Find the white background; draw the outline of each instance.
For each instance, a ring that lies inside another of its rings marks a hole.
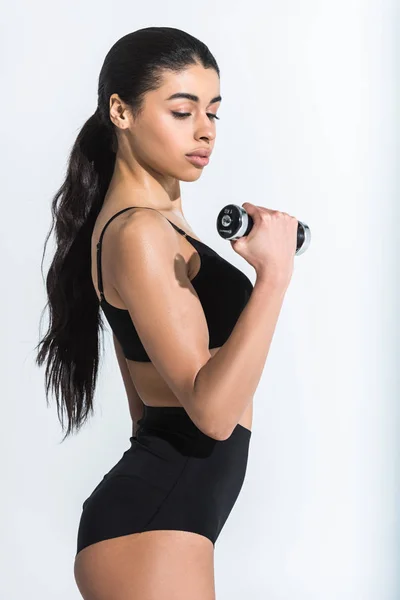
[[[311,227],[312,241],[307,253],[295,258],[295,267],[254,404],[254,421],[246,479],[238,500],[216,544],[215,563],[218,600],[394,600],[399,598],[399,432],[398,319],[399,243],[398,114],[398,50],[393,42],[398,24],[398,5],[388,0],[319,0],[221,3],[151,2],[151,7],[132,2],[28,2],[22,0],[3,6],[1,29],[2,176],[1,261],[1,429],[0,562],[2,597],[8,600],[70,600],[81,597],[72,578],[77,529],[83,500],[128,447],[131,430],[128,407],[108,328],[96,392],[95,415],[79,433],[61,444],[62,434],[54,405],[45,406],[44,371],[34,365],[40,315],[47,298],[40,268],[44,241],[51,223],[50,202],[64,178],[68,153],[83,123],[96,110],[98,74],[108,49],[123,35],[149,25],[179,27],[206,42],[221,68],[221,103],[214,156],[196,184],[181,183],[184,215],[198,236],[255,281],[255,271],[216,233],[215,218],[224,204],[249,202],[288,212]],[[49,242],[44,268],[46,274],[54,245]]]

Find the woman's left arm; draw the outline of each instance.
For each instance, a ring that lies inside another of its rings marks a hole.
[[[137,422],[143,415],[144,409],[144,405],[133,383],[123,351],[121,346],[114,333],[113,334],[113,338],[115,350],[120,370],[123,380],[128,399],[130,413],[132,420],[132,436],[136,436]]]

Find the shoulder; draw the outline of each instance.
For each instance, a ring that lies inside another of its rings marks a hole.
[[[165,216],[156,211],[139,208],[131,213],[126,220],[122,223],[117,235],[115,237],[115,244],[114,248],[117,254],[131,257],[131,259],[137,258],[141,263],[147,257],[149,261],[153,259],[162,264],[166,260],[171,259],[177,252],[181,252],[181,237]]]
[[[114,232],[110,245],[112,253],[113,271],[116,277],[123,273],[136,271],[140,266],[141,276],[159,276],[161,272],[168,270],[174,265],[178,265],[178,270],[185,279],[188,272],[188,267],[181,244],[181,237],[165,216],[156,211],[138,208],[132,211],[128,211],[128,215]]]
[[[180,236],[165,216],[159,212],[145,207],[134,207],[118,216],[106,225],[108,239],[107,244],[113,253],[135,247],[138,251],[140,246],[147,245],[155,250],[168,247],[172,250],[176,250],[179,245],[179,240]]]
[[[161,214],[160,212],[143,207],[136,207],[131,211],[127,211],[126,218],[122,220],[118,229],[118,237],[122,243],[128,243],[131,241],[144,241],[149,239],[157,239],[161,234],[165,241],[180,239],[175,230],[166,217]]]

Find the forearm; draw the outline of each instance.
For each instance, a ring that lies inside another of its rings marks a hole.
[[[207,424],[205,428],[218,439],[226,439],[237,424],[252,398],[255,392],[262,374],[287,288],[271,280],[258,278],[249,299],[228,339],[219,350],[199,371],[194,384],[193,403],[198,408]]]

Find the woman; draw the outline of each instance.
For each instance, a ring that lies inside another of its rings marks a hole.
[[[99,361],[99,328],[103,328],[100,307],[112,329],[117,357],[127,394],[133,426],[129,448],[84,501],[79,528],[74,574],[81,595],[87,600],[171,599],[212,600],[215,596],[213,559],[215,542],[234,505],[244,481],[252,424],[252,399],[260,378],[283,300],[292,273],[298,223],[293,216],[244,203],[255,224],[249,235],[231,243],[232,247],[256,269],[257,277],[254,287],[246,276],[200,240],[183,217],[179,181],[197,181],[206,162],[189,154],[210,156],[215,144],[217,112],[221,101],[218,65],[205,44],[181,30],[165,27],[149,27],[121,37],[107,54],[99,77],[97,110],[83,126],[72,149],[65,181],[52,202],[58,247],[47,277],[50,318],[49,331],[40,343],[37,364],[46,363],[46,393],[53,388],[60,416],[65,410],[68,420],[66,436],[83,424],[92,408]]]

